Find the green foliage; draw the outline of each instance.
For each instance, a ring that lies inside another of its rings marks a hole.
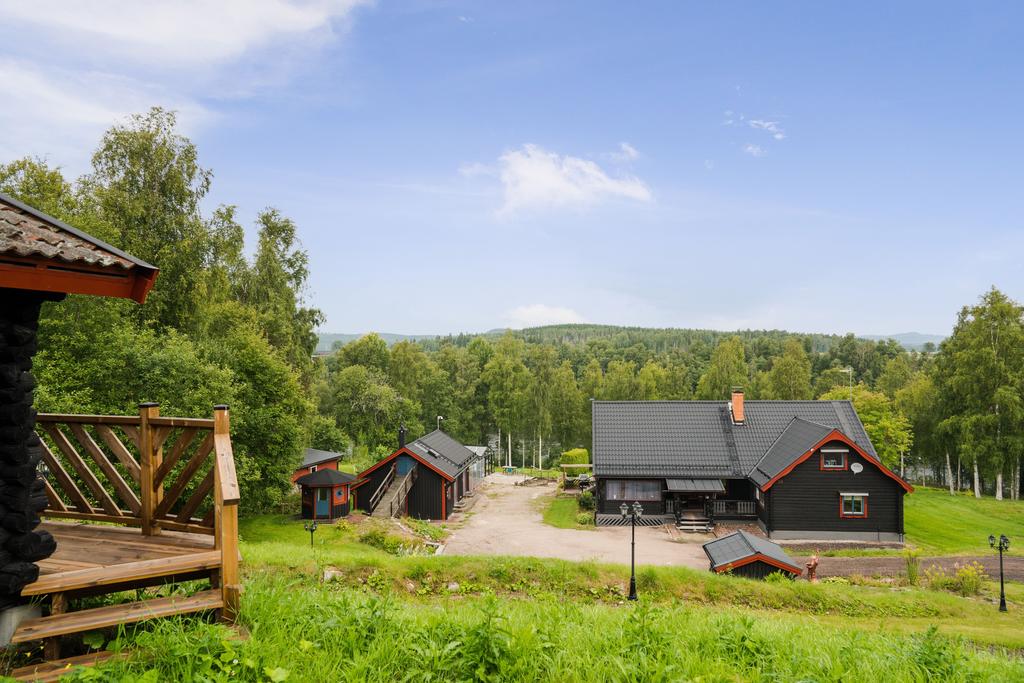
[[[906,548],[903,553],[905,563],[907,580],[910,585],[914,586],[918,585],[920,570],[920,550],[916,548]]]
[[[697,386],[696,395],[698,399],[707,400],[724,400],[728,399],[733,388],[745,386],[749,378],[742,341],[737,335],[720,342],[712,354],[710,364],[706,372],[701,377]]]
[[[907,452],[913,440],[913,434],[909,421],[896,408],[891,400],[884,393],[872,391],[862,384],[858,384],[853,389],[853,404],[871,441],[884,464],[891,469],[899,470],[901,454]],[[820,400],[849,400],[850,392],[841,388],[836,388],[821,396]]]
[[[811,398],[811,365],[801,342],[795,339],[786,340],[783,356],[775,359],[767,377],[766,398],[782,400],[805,400]]]
[[[582,491],[577,498],[578,507],[583,511],[593,511],[596,507],[596,500],[592,491]]]
[[[925,583],[931,590],[941,590],[953,592],[965,597],[979,595],[985,582],[988,578],[981,563],[969,561],[962,564],[956,563],[952,576],[942,568],[934,565],[925,570]]]
[[[560,460],[560,464],[564,465],[569,464],[588,464],[591,462],[589,452],[586,448],[574,448],[561,453]]]

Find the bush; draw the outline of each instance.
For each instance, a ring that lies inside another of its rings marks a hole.
[[[580,493],[577,499],[578,507],[584,511],[591,511],[595,509],[596,505],[595,499],[593,493],[590,491],[585,491]]]
[[[764,578],[765,582],[773,584],[787,584],[791,582],[791,577],[788,573],[777,571],[769,574]]]
[[[595,522],[594,517],[591,513],[587,512],[581,512],[577,514],[576,521],[578,525],[585,526],[593,526]]]
[[[590,464],[590,458],[588,450],[584,448],[574,448],[561,453],[560,464]]]
[[[955,564],[954,574],[951,576],[940,567],[934,565],[925,571],[925,578],[928,588],[935,590],[944,590],[957,593],[965,597],[980,595],[983,582],[988,578],[981,563],[973,561],[963,565]]]

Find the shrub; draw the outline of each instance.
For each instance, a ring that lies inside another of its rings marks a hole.
[[[584,448],[574,448],[561,453],[560,464],[590,464],[590,458],[588,450]]]
[[[577,514],[576,521],[578,525],[585,526],[594,526],[594,518],[592,514],[588,512],[581,512]]]
[[[764,578],[765,582],[773,584],[786,584],[790,583],[791,579],[790,575],[784,572],[777,571],[769,574]]]
[[[925,583],[928,588],[932,590],[952,590],[954,585],[953,579],[940,567],[936,565],[933,565],[926,569],[924,573]]]
[[[915,548],[908,548],[903,552],[906,568],[906,572],[908,583],[913,586],[918,586],[920,570],[920,550]]]
[[[955,589],[961,596],[975,596],[980,594],[983,583],[988,577],[982,565],[974,560],[963,565],[956,565],[954,580]]]
[[[595,509],[596,503],[593,493],[590,491],[583,491],[577,498],[577,502],[580,510],[591,511]]]

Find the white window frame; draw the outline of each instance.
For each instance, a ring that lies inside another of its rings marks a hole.
[[[821,466],[821,470],[848,470],[849,448],[820,448]],[[840,465],[826,465],[826,455],[838,455],[843,456]]]
[[[868,514],[868,493],[840,492],[840,515],[844,518],[867,518]],[[846,512],[846,504],[847,500],[860,502],[860,512],[850,512]]]

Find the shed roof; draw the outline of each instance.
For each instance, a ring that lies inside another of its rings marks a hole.
[[[593,401],[593,457],[595,476],[686,478],[746,478],[795,417],[841,431],[876,460],[877,455],[850,401],[800,401],[750,400],[745,402],[745,423],[740,425],[733,424],[725,401]]]
[[[325,462],[329,462],[334,460],[338,460],[342,458],[342,454],[310,448],[305,448],[303,454],[303,459],[301,465],[296,469],[301,469]]]
[[[5,257],[0,267],[0,286],[41,291],[92,294],[130,298],[143,302],[158,272],[156,267],[5,194],[0,193],[0,254]]]
[[[438,429],[413,441],[406,446],[409,450],[446,474],[453,478],[468,466],[470,462],[478,457],[478,455],[444,432]]]
[[[315,487],[322,487],[333,486],[352,482],[357,478],[350,474],[331,469],[322,469],[315,472],[305,475],[297,480],[296,483],[302,486]]]
[[[703,548],[710,561],[712,569],[716,571],[723,570],[729,566],[745,560],[765,558],[786,567],[794,573],[798,574],[802,573],[802,569],[790,558],[780,546],[768,540],[749,533],[742,530],[738,530],[732,534],[704,544]]]

